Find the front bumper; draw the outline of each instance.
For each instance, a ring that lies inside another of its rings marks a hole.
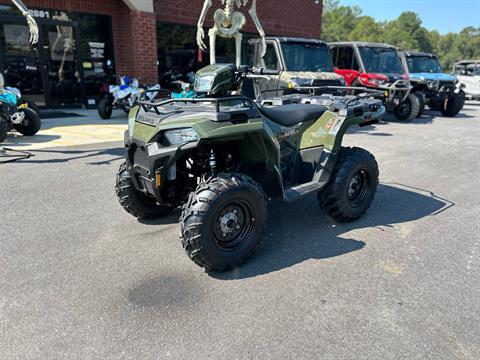
[[[378,86],[378,89],[384,91],[384,102],[387,108],[394,108],[399,106],[406,100],[410,93],[413,88],[409,80],[398,80],[391,84]]]
[[[161,190],[165,186],[168,181],[172,181],[176,179],[176,162],[184,152],[196,147],[198,142],[185,144],[180,146],[163,146],[156,142],[146,143],[130,138],[127,130],[125,134],[124,144],[126,149],[127,169],[129,171],[133,184],[137,190],[149,196],[154,196],[158,201],[162,201]]]

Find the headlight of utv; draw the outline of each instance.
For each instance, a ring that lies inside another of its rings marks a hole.
[[[433,90],[437,88],[437,83],[438,85],[437,81],[428,81],[427,84],[428,89]]]
[[[190,142],[199,140],[199,135],[191,128],[184,128],[182,129],[178,129],[166,131],[164,135],[168,141],[171,145],[179,145]]]

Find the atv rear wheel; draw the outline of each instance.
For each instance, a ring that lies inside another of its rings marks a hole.
[[[110,99],[106,98],[103,98],[99,101],[98,106],[98,111],[99,115],[102,119],[107,120],[111,118],[113,111],[113,105]]]
[[[345,222],[356,220],[365,213],[372,203],[378,184],[379,171],[377,162],[371,153],[363,149],[354,147],[355,148],[342,148],[340,153],[339,158],[329,183],[317,196],[321,209],[328,215],[338,221]]]
[[[8,132],[8,124],[5,120],[0,117],[0,143],[4,141],[6,139]]]
[[[158,204],[154,198],[149,197],[135,189],[131,179],[130,174],[127,170],[126,163],[122,163],[117,174],[116,186],[115,188],[118,199],[123,209],[135,217],[141,219],[151,219],[164,217],[170,214],[174,209],[170,206]]]
[[[410,93],[403,103],[402,103],[392,111],[396,119],[400,121],[410,121],[415,118],[419,115],[420,107],[420,101],[418,97],[414,93]]]
[[[465,93],[462,89],[459,93],[455,94],[453,98],[449,98],[446,103],[440,109],[442,115],[449,117],[453,117],[457,115],[462,109],[464,105],[465,101]]]
[[[25,108],[20,110],[25,114],[25,118],[22,124],[13,124],[14,129],[20,133],[25,136],[32,136],[36,134],[40,130],[41,126],[41,121],[39,116],[33,109]]]
[[[261,187],[249,177],[242,174],[230,172],[232,173],[223,173],[200,184],[195,191],[190,194],[187,202],[184,206],[181,218],[182,245],[190,259],[208,271],[213,270],[225,270],[241,263],[250,255],[258,243],[265,227],[267,216],[267,199]]]

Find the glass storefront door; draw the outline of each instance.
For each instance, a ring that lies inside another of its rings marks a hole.
[[[5,21],[0,26],[0,54],[4,54],[0,58],[0,70],[2,70],[5,78],[5,82],[7,86],[19,88],[24,95],[29,97],[36,101],[39,106],[46,105],[45,97],[44,84],[41,70],[42,66],[39,54],[40,44],[33,46],[29,44],[30,35],[28,25],[17,22]]]
[[[49,105],[54,106],[80,104],[82,101],[82,76],[79,62],[78,49],[77,28],[71,22],[67,22],[68,17],[57,22],[51,22],[41,25],[41,54],[45,76],[45,95]]]
[[[39,22],[40,31],[39,42],[33,46],[29,44],[29,29],[22,19],[0,21],[0,70],[4,72],[6,85],[18,88],[24,96],[31,98],[40,106],[56,106],[81,104],[83,100],[82,70],[79,63],[77,26],[64,14]]]
[[[0,5],[0,72],[4,73],[8,86],[19,88],[24,95],[33,99],[41,106],[83,105],[92,106],[102,97],[109,84],[116,84],[115,65],[111,16],[49,9],[34,9],[30,11],[36,19],[40,29],[39,43],[35,46],[29,45],[29,30],[25,20],[13,5]]]

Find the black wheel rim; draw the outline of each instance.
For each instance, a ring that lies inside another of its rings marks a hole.
[[[348,187],[348,191],[347,195],[349,204],[353,207],[359,207],[370,197],[372,190],[371,182],[367,172],[363,168],[353,175],[349,183]]]
[[[217,213],[214,220],[214,237],[216,246],[223,251],[234,251],[243,246],[247,243],[254,228],[254,220],[252,208],[246,201],[236,201],[227,204],[220,210]]]
[[[408,100],[404,102],[399,106],[397,111],[399,115],[403,117],[408,116],[411,110],[410,102]]]

